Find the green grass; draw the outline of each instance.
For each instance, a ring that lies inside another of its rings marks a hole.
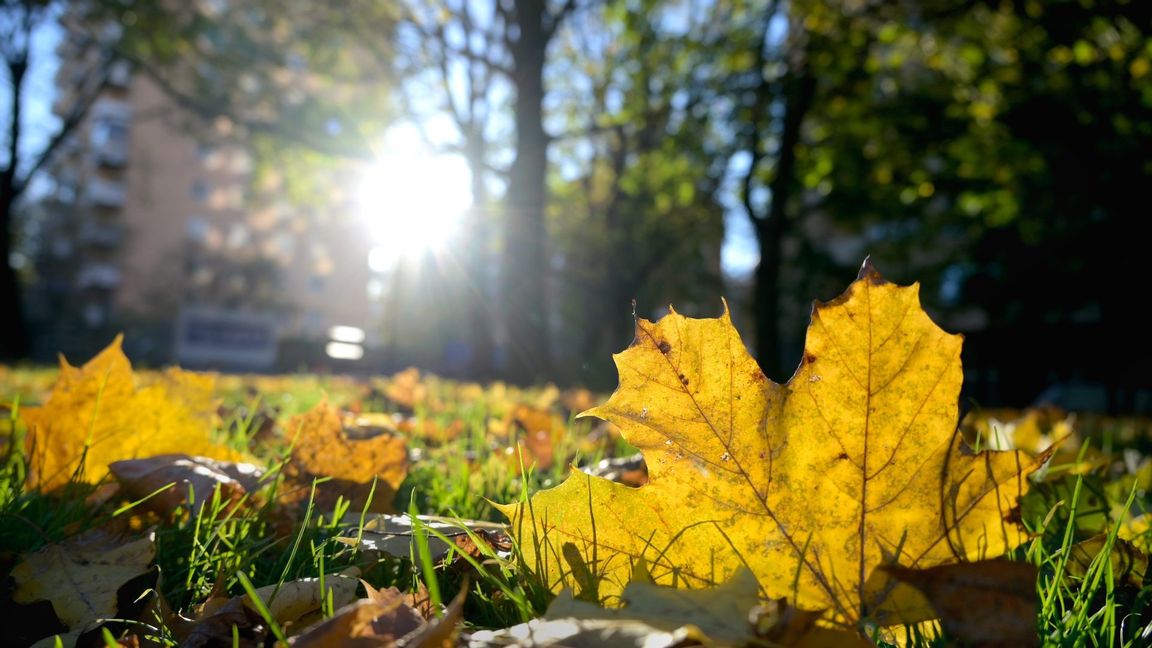
[[[427,547],[431,537],[452,543],[434,528],[417,524],[411,556],[393,557],[368,551],[346,540],[359,532],[347,519],[363,519],[363,512],[344,505],[334,511],[317,509],[312,500],[294,509],[277,504],[286,447],[256,440],[261,416],[285,417],[305,410],[326,394],[333,404],[363,403],[367,411],[387,407],[361,385],[340,379],[303,377],[282,380],[254,391],[235,378],[223,389],[225,408],[219,433],[237,448],[251,449],[270,467],[262,487],[245,506],[228,505],[217,496],[198,511],[181,511],[166,519],[140,513],[140,503],[115,499],[91,505],[96,488],[76,482],[54,495],[26,491],[18,406],[11,407],[0,421],[0,437],[6,440],[0,478],[0,577],[6,577],[21,556],[90,528],[116,522],[138,529],[155,527],[160,591],[171,608],[189,614],[210,596],[252,594],[256,588],[358,568],[363,578],[377,588],[426,589],[433,601],[448,601],[463,587],[470,589],[465,608],[465,622],[475,628],[504,628],[542,615],[553,595],[522,563],[517,547],[502,553],[479,541],[480,557],[453,551],[445,562],[458,564],[452,569],[434,564]],[[1131,452],[1143,452],[1148,439],[1115,434],[1106,424],[1088,434],[1080,459],[1052,465],[1024,502],[1022,518],[1035,537],[1010,557],[1038,566],[1036,629],[1046,646],[1140,646],[1152,644],[1152,574],[1137,579],[1111,558],[1120,529],[1130,513],[1152,510],[1148,489],[1152,469],[1142,454],[1133,462]],[[410,445],[418,455],[393,504],[397,511],[503,522],[491,502],[527,501],[532,492],[558,484],[566,476],[570,462],[589,463],[635,451],[619,437],[606,436],[595,444],[582,443],[589,424],[568,420],[571,433],[557,444],[555,465],[548,470],[518,469],[505,444],[494,443],[489,431],[490,420],[503,418],[507,406],[498,399],[455,400],[455,387],[445,381],[433,381],[428,390],[444,407],[414,409],[416,420],[463,421],[463,433],[447,444],[414,437]],[[1104,537],[1101,554],[1079,562],[1074,558],[1076,543],[1099,534]],[[949,639],[914,629],[907,638],[911,645],[948,645]],[[14,384],[31,403],[43,398],[35,376]],[[1091,447],[1106,459],[1098,470],[1077,474]],[[0,387],[0,403],[19,404],[11,384]],[[172,645],[173,636],[157,623],[151,634]]]

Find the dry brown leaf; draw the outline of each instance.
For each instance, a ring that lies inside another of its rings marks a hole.
[[[392,509],[392,500],[407,474],[408,464],[407,446],[404,439],[386,434],[362,439],[351,439],[345,434],[339,413],[324,400],[307,413],[294,418],[288,427],[288,434],[295,439],[285,472],[296,484],[295,499],[307,498],[313,479],[325,476],[333,479],[316,486],[316,504],[324,508],[332,508],[340,496],[351,501],[351,510],[364,510],[374,478],[377,482],[369,510],[384,513]]]
[[[269,635],[269,631],[266,623],[257,611],[246,605],[241,597],[217,601],[212,607],[212,611],[184,628],[182,634],[177,634],[181,648],[205,648],[221,646],[232,646],[234,633],[238,638],[240,648],[253,648],[264,645]]]
[[[139,506],[162,515],[170,515],[188,505],[197,513],[206,502],[210,502],[218,489],[222,503],[228,508],[241,501],[245,494],[257,490],[262,470],[253,464],[219,461],[204,457],[193,457],[183,454],[169,454],[146,458],[112,462],[108,467],[120,485],[122,494],[133,500],[148,498]]]
[[[762,605],[758,596],[760,588],[754,575],[746,569],[739,570],[729,581],[714,588],[702,590],[686,590],[654,585],[641,567],[621,594],[622,608],[604,609],[592,603],[574,598],[566,591],[561,593],[548,608],[545,619],[610,620],[641,623],[674,636],[689,636],[709,646],[740,646],[767,640],[779,645],[792,646],[798,645],[815,646],[810,640],[817,636],[833,645],[846,648],[870,645],[851,632],[824,630],[817,631],[815,625],[820,613],[798,611],[778,601]]]
[[[632,456],[603,459],[593,466],[589,466],[581,469],[585,473],[633,487],[640,487],[648,482],[648,471],[646,463],[641,453]]]
[[[400,638],[420,628],[426,622],[416,611],[404,604],[401,596],[393,601],[387,602],[370,599],[363,599],[342,608],[331,618],[322,622],[301,634],[293,644],[298,648],[322,648],[382,646],[392,646]]]
[[[1116,537],[1113,542],[1108,559],[1112,562],[1111,569],[1116,583],[1126,583],[1135,587],[1142,586],[1148,566],[1148,556],[1132,543],[1122,538]],[[1067,568],[1067,575],[1071,577],[1082,578],[1087,574],[1093,562],[1105,548],[1107,541],[1107,534],[1099,534],[1071,546]]]
[[[1031,564],[999,560],[989,560],[977,562],[945,565],[920,570],[886,566],[885,571],[900,581],[911,585],[923,592],[937,612],[943,629],[966,646],[1021,648],[1041,645],[1035,623],[1038,605],[1036,590],[1037,569]]]
[[[320,578],[304,578],[258,588],[254,592],[264,604],[272,618],[290,635],[305,629],[318,619],[326,598],[330,596],[335,607],[342,607],[356,600],[355,592],[359,584],[359,571],[354,568],[341,573],[325,575],[322,588]],[[234,625],[245,645],[260,646],[268,635],[267,624],[248,595],[226,598],[215,593],[202,605],[194,622],[181,624],[177,636],[181,641],[180,645],[193,647],[231,645]]]
[[[394,404],[410,412],[427,400],[427,387],[421,383],[421,372],[412,366],[392,376],[384,390],[385,396]]]
[[[463,614],[464,603],[466,599],[468,588],[468,582],[466,578],[459,591],[449,604],[441,616],[428,620],[427,624],[420,629],[404,637],[401,642],[406,648],[452,648],[456,646]]]
[[[478,552],[469,536],[469,531],[498,550],[510,546],[504,525],[489,522],[448,518],[433,516],[417,516],[422,525],[450,539],[452,544],[447,543],[434,535],[427,535],[429,552],[433,560],[439,563],[453,551],[471,553]],[[407,514],[381,514],[367,517],[363,527],[350,529],[349,533],[359,535],[359,546],[365,550],[377,551],[395,557],[407,559],[412,555],[414,531],[411,519]],[[358,527],[360,516],[349,513],[343,518],[342,522]],[[356,537],[344,537],[339,540],[351,545],[358,543]]]

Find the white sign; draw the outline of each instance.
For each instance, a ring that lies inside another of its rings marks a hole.
[[[176,355],[178,363],[186,365],[211,365],[229,368],[256,369],[270,368],[275,364],[277,355],[277,318],[274,314],[243,311],[231,311],[212,308],[194,307],[182,309],[178,319],[176,337]]]

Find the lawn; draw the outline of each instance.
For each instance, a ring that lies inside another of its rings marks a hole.
[[[736,577],[716,590],[674,592],[652,584],[700,587],[657,572],[660,560],[629,567],[635,582],[614,595],[589,545],[564,545],[560,579],[541,561],[550,540],[512,525],[496,505],[515,504],[529,511],[536,493],[558,486],[576,469],[645,490],[648,474],[619,428],[596,418],[574,418],[608,398],[585,391],[459,383],[411,370],[389,377],[358,379],[335,376],[202,376],[186,373],[133,371],[111,350],[81,369],[0,369],[4,466],[0,489],[0,568],[4,572],[3,618],[1,643],[103,645],[260,645],[278,641],[327,646],[354,638],[373,645],[517,644],[522,645],[800,645],[811,640],[946,645],[950,641],[1011,644],[1147,646],[1152,629],[1147,578],[1148,487],[1152,479],[1147,421],[1084,416],[1052,410],[974,411],[962,425],[970,446],[1012,448],[1044,459],[1016,513],[1027,535],[1007,556],[1025,571],[1003,567],[936,574],[925,590],[943,621],[883,627],[865,617],[851,624],[763,599],[754,579],[749,590]],[[69,447],[81,448],[64,473],[46,467]],[[606,507],[596,527],[606,548],[615,524]],[[35,442],[69,435],[79,440],[38,451]],[[1054,455],[1041,454],[1054,440],[1060,444]],[[179,428],[180,436],[167,440],[163,431]],[[56,436],[30,433],[38,425]],[[555,594],[563,582],[575,593]]]

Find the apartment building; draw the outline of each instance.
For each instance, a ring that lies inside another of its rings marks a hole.
[[[128,348],[148,361],[249,369],[305,365],[321,359],[332,327],[350,327],[368,332],[362,344],[372,347],[381,307],[369,297],[368,238],[346,213],[348,208],[336,181],[329,207],[303,209],[283,200],[275,173],[262,175],[262,185],[254,184],[254,161],[243,130],[223,118],[208,124],[196,122],[148,78],[120,62],[114,66],[82,123],[53,159],[49,171],[56,184],[50,196],[39,205],[34,313],[41,352],[64,351],[82,355],[106,343],[115,332],[124,331]],[[70,30],[60,45],[54,111],[62,117],[73,110],[97,46],[79,30]],[[276,351],[290,341],[295,354],[287,359]]]

